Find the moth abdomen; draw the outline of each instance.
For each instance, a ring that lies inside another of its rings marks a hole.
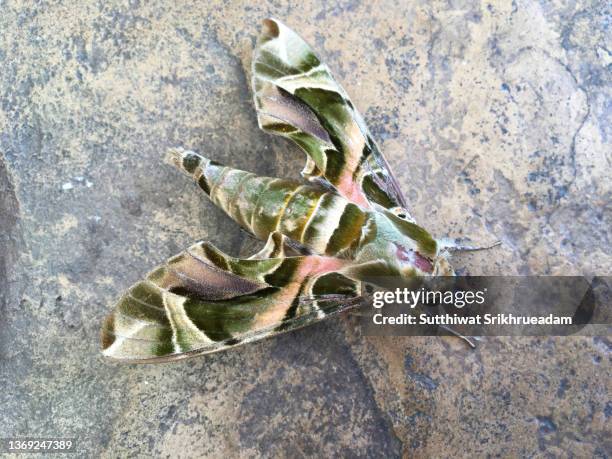
[[[222,165],[191,151],[178,149],[169,151],[170,162],[195,180],[215,204],[219,206],[238,223],[257,237],[264,240],[273,232],[278,232],[313,249],[316,253],[328,255],[348,254],[359,240],[361,229],[367,218],[367,212],[329,189],[299,181],[257,176],[252,173]]]
[[[212,201],[243,227],[261,239],[266,239],[269,234],[277,230],[290,198],[301,186],[299,182],[268,177],[259,177],[252,173],[228,167],[204,157],[194,152],[181,149],[171,149],[168,154],[169,162],[187,175],[193,178],[202,190],[209,196]]]

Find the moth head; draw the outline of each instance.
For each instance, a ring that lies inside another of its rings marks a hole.
[[[383,236],[389,243],[388,250],[389,256],[393,258],[401,277],[406,278],[417,276],[440,275],[453,275],[454,271],[448,261],[448,253],[440,252],[438,242],[421,226],[417,225],[406,209],[399,207],[381,210],[387,231]]]
[[[408,249],[400,244],[395,243],[395,256],[398,261],[400,276],[410,278],[416,275],[425,276],[455,276],[454,270],[449,261],[450,254],[446,251],[430,256],[423,254],[413,248]]]

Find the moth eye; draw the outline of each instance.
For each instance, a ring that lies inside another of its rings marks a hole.
[[[399,216],[397,217],[404,219],[406,218],[406,214],[402,213],[400,213],[396,215]]]

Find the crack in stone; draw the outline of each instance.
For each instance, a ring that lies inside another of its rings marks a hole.
[[[17,230],[19,220],[20,208],[13,183],[3,154],[0,151],[0,265],[0,358],[4,357],[2,350],[10,348],[3,344],[7,339],[7,316],[6,311],[12,296],[11,285],[15,283],[10,279],[14,276],[12,266],[16,265],[18,233]]]

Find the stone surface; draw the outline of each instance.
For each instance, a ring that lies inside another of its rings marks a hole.
[[[360,108],[398,175],[415,217],[435,234],[503,242],[502,248],[455,259],[459,272],[477,274],[610,274],[612,265],[610,47],[610,5],[582,0],[566,2],[369,2],[349,0],[317,2],[119,1],[92,2],[0,0],[0,437],[23,435],[78,437],[83,456],[299,456],[322,455],[408,457],[472,455],[605,457],[611,455],[610,340],[605,338],[488,338],[473,352],[454,338],[374,338],[362,336],[357,318],[347,316],[226,353],[159,366],[124,366],[104,361],[99,354],[98,333],[101,321],[121,292],[159,262],[197,239],[209,239],[232,254],[253,248],[248,238],[185,179],[160,161],[165,147],[179,145],[202,151],[214,159],[265,175],[297,175],[304,157],[291,144],[258,131],[248,85],[251,53],[261,19],[271,14],[291,26],[315,46]]]

